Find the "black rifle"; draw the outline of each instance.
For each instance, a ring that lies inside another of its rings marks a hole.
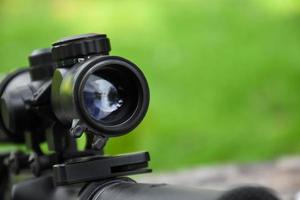
[[[101,200],[122,200],[126,199],[135,200],[192,200],[196,199],[203,200],[278,200],[268,189],[254,187],[240,188],[226,192],[222,191],[193,189],[160,184],[140,184],[125,176],[151,172],[148,166],[150,157],[148,152],[144,152],[114,156],[106,156],[103,152],[104,147],[109,138],[129,133],[141,122],[145,115],[149,104],[149,90],[147,82],[141,70],[132,62],[121,57],[109,55],[110,47],[110,42],[105,34],[87,34],[65,38],[53,44],[51,49],[37,49],[29,57],[30,67],[12,72],[1,81],[0,88],[0,117],[1,141],[19,144],[26,144],[31,153],[18,151],[0,155],[0,189],[2,199],[25,200],[58,200],[62,199]],[[77,149],[77,138],[86,136],[85,150]],[[43,151],[41,146],[46,141],[49,151]]]

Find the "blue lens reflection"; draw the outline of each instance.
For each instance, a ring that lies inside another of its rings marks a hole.
[[[116,88],[113,84],[97,75],[90,75],[87,80],[83,90],[83,93],[85,109],[87,110],[91,117],[98,121],[103,119],[105,118],[113,112],[117,110],[123,105],[123,101],[120,97]]]

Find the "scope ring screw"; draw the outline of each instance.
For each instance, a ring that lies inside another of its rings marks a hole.
[[[85,128],[80,124],[80,120],[78,119],[74,119],[72,122],[72,126],[70,130],[70,135],[75,138],[80,138],[84,132],[85,130]]]
[[[108,137],[98,136],[94,136],[93,140],[92,149],[97,150],[102,150],[106,144],[108,140]]]

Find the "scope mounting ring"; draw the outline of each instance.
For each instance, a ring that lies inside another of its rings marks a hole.
[[[148,152],[141,152],[139,153],[124,154],[116,156],[101,156],[99,155],[86,157],[68,161],[66,163],[54,165],[53,167],[54,173],[54,180],[57,185],[68,185],[77,183],[81,183],[95,181],[123,176],[139,174],[144,173],[148,173],[152,171],[148,166],[148,161],[150,161],[150,156]]]

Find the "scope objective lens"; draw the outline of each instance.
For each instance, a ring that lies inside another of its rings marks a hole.
[[[120,96],[116,87],[110,82],[97,75],[93,74],[91,74],[88,78],[85,84],[83,91],[83,96],[84,104],[85,108],[93,119],[99,121],[105,118],[111,114],[112,113],[116,111],[123,105],[123,101]]]

